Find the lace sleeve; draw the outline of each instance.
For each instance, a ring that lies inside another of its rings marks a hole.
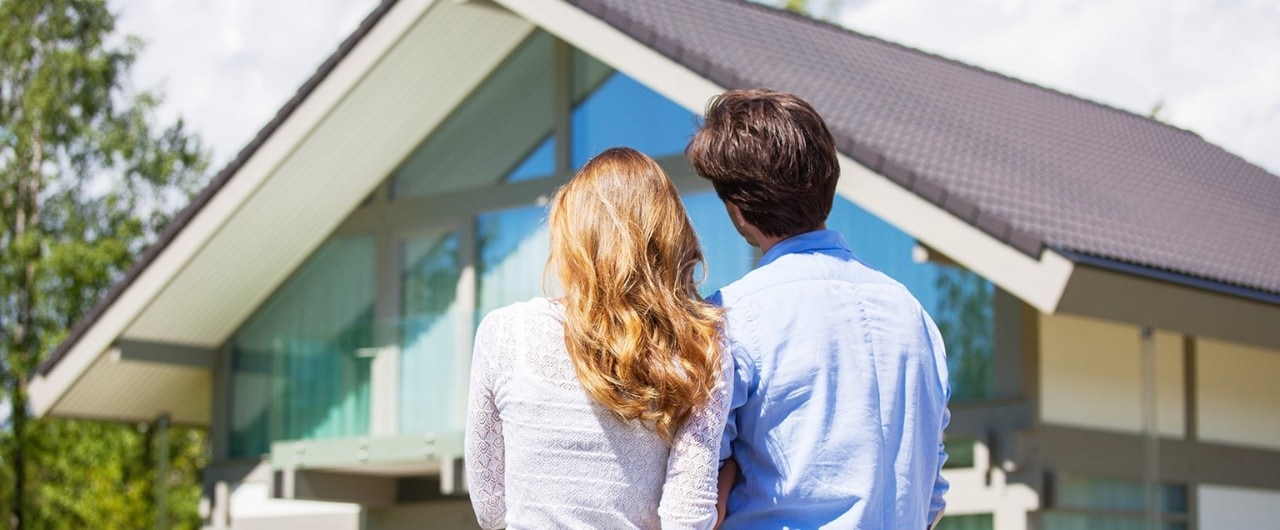
[[[499,342],[501,335],[510,331],[502,327],[495,315],[489,314],[478,327],[473,351],[464,446],[466,474],[470,491],[470,498],[480,526],[485,529],[500,528],[506,526],[505,477],[505,451],[502,425],[494,394],[495,368],[495,357],[500,355]]]
[[[721,355],[720,382],[708,403],[693,413],[685,425],[677,432],[669,454],[665,481],[659,508],[663,528],[713,528],[717,517],[717,480],[720,446],[728,409],[732,383],[731,374],[733,363],[728,351]]]

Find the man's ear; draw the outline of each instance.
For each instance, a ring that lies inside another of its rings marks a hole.
[[[743,227],[747,225],[745,218],[742,213],[741,209],[731,202],[725,201],[726,209],[734,225],[738,227]]]

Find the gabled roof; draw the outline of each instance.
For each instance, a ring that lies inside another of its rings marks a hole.
[[[789,13],[739,0],[570,0],[576,6],[714,82],[729,89],[762,86],[793,92],[809,100],[827,120],[842,152],[995,237],[1034,257],[1046,245],[1073,259],[1095,265],[1119,264],[1126,272],[1159,277],[1278,303],[1280,292],[1280,178],[1188,132],[1151,119]]]
[[[725,87],[768,86],[797,93],[814,103],[831,124],[846,170],[840,194],[869,192],[877,211],[924,242],[973,268],[1043,312],[1085,307],[1100,287],[1139,285],[1132,276],[1145,276],[1260,299],[1265,305],[1184,288],[1164,299],[1227,315],[1197,329],[1200,315],[1151,315],[1160,302],[1100,305],[1122,312],[1138,308],[1143,323],[1214,336],[1240,336],[1270,345],[1280,340],[1265,324],[1280,314],[1280,239],[1280,179],[1188,133],[1138,116],[790,14],[737,0],[498,0],[494,3],[427,0],[385,0],[225,170],[191,203],[38,370],[30,388],[35,412],[132,420],[173,409],[173,393],[191,398],[174,421],[207,422],[210,354],[400,162],[406,158],[537,25],[602,59],[690,109]],[[1120,276],[1081,274],[1100,266],[1123,272]],[[133,401],[100,398],[128,393]]]

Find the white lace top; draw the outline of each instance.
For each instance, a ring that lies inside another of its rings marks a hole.
[[[719,445],[727,413],[731,356],[722,354],[721,382],[708,405],[694,413],[669,448],[655,432],[636,422],[625,423],[589,398],[580,385],[564,345],[563,308],[547,299],[541,298],[492,311],[479,326],[472,360],[470,393],[465,440],[465,460],[471,499],[481,528],[712,528],[716,519],[716,480]]]

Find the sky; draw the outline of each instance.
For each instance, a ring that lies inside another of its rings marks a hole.
[[[1160,104],[1159,118],[1196,134],[1280,175],[1280,0],[847,0],[826,16],[851,29],[1144,115]],[[213,154],[214,169],[226,164],[257,133],[376,4],[375,0],[110,0],[121,31],[141,37],[147,44],[134,67],[134,88],[162,91],[165,96],[158,118],[166,122],[180,117],[202,137]]]

